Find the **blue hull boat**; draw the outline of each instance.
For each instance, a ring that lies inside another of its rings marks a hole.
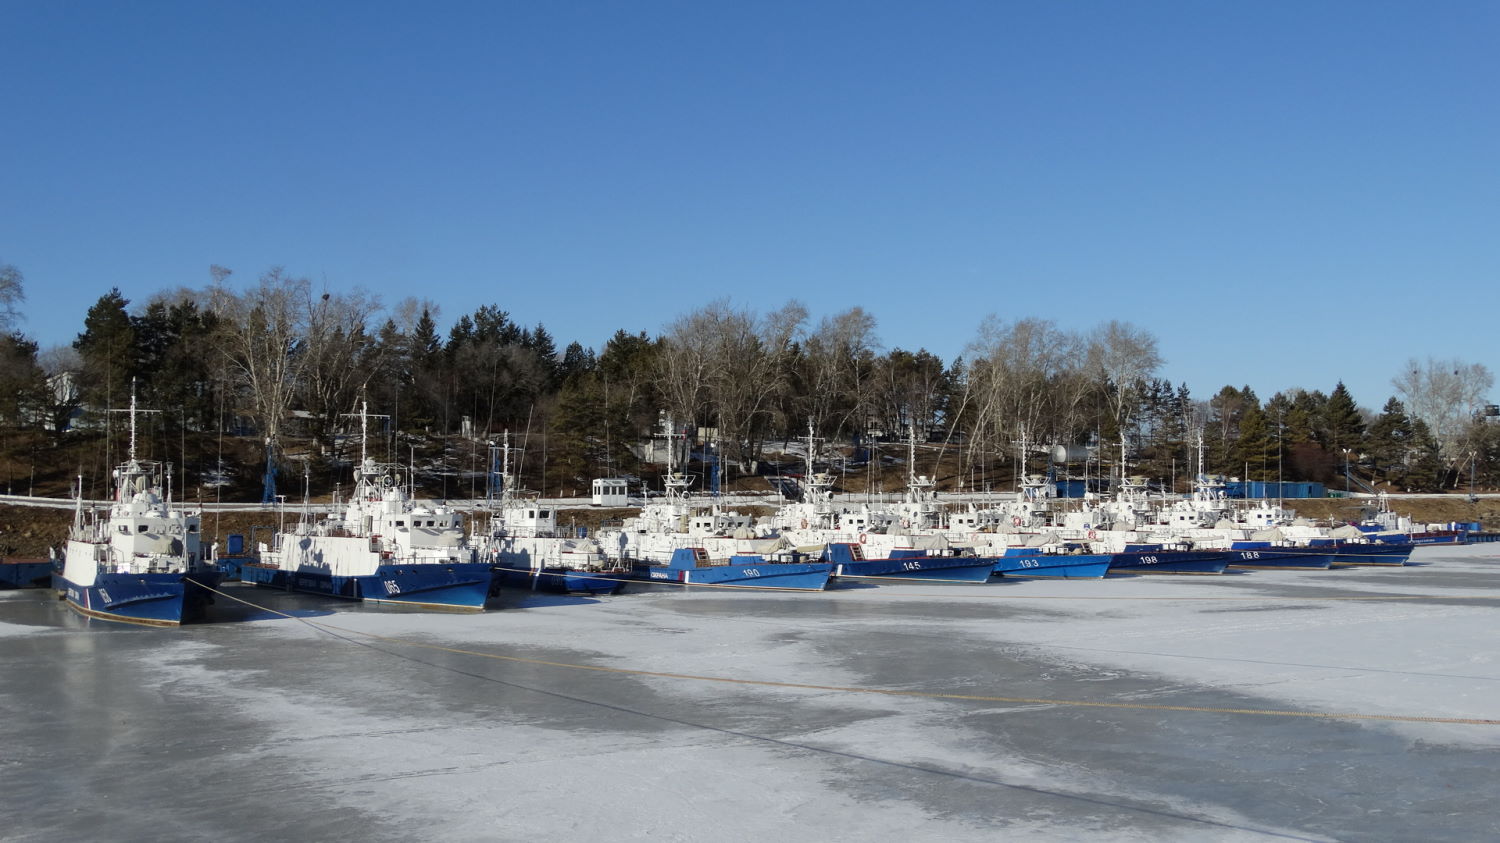
[[[1459,545],[1468,543],[1468,531],[1448,530],[1411,533],[1408,538],[1409,543],[1417,545],[1452,544]]]
[[[605,595],[618,593],[624,588],[625,578],[623,574],[569,569],[554,569],[548,568],[541,571],[535,578],[535,590],[549,593],[572,594]]]
[[[616,594],[624,588],[627,576],[624,572],[604,572],[552,567],[547,567],[537,571],[533,570],[496,567],[495,572],[495,584],[492,592],[501,587],[509,587],[555,594],[585,594],[589,595]]]
[[[225,581],[241,581],[241,569],[246,565],[252,564],[256,561],[256,557],[240,555],[242,556],[219,556],[215,561],[223,575]]]
[[[73,583],[58,575],[54,579],[54,585],[61,590],[68,605],[85,616],[106,620],[154,626],[173,626],[202,620],[213,599],[212,589],[217,588],[223,577],[218,571],[205,570],[186,573],[100,574],[93,585],[85,586]]]
[[[728,564],[719,565],[711,564],[704,548],[677,548],[667,565],[637,564],[632,571],[632,578],[642,581],[718,587],[773,590],[821,591],[826,588],[833,566],[825,562],[789,562],[769,561],[759,556],[744,555],[731,557]]]
[[[1008,548],[1003,555],[996,559],[991,573],[1008,578],[1069,578],[1092,579],[1102,578],[1110,567],[1113,558],[1111,554],[1036,553],[1031,548]]]
[[[40,560],[0,559],[0,589],[40,588],[49,586],[55,566],[53,561],[44,559]]]
[[[1141,550],[1137,549],[1113,555],[1109,568],[1110,573],[1214,575],[1223,573],[1230,561],[1221,551],[1197,551]]]
[[[364,601],[452,611],[483,611],[494,575],[489,565],[481,563],[383,564],[372,575],[338,576],[311,570],[289,571],[260,565],[246,564],[240,567],[240,581],[274,588]]]
[[[1334,567],[1385,566],[1404,566],[1415,546],[1413,543],[1394,543],[1378,542],[1376,543],[1346,543],[1338,545],[1336,555],[1332,563]]]
[[[961,556],[933,556],[915,552],[898,552],[897,556],[881,559],[863,559],[861,546],[849,543],[833,543],[826,546],[822,558],[833,565],[833,576],[837,579],[851,579],[872,578],[904,580],[983,583],[988,580],[995,567],[996,557]]]
[[[1269,542],[1234,542],[1229,550],[1223,551],[1230,559],[1229,567],[1238,569],[1265,570],[1285,569],[1304,570],[1325,570],[1331,568],[1335,555],[1327,549],[1274,546]]]

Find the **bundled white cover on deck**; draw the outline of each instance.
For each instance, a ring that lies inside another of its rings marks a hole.
[[[1284,536],[1279,529],[1274,528],[1265,530],[1258,530],[1251,533],[1250,539],[1253,541],[1262,541],[1279,542],[1284,540]]]
[[[948,549],[949,545],[945,535],[911,535],[906,537],[913,549],[928,551]]]
[[[1031,534],[1024,539],[1024,547],[1040,547],[1059,543],[1060,539],[1055,535],[1051,534]]]
[[[1351,525],[1344,525],[1330,531],[1330,537],[1338,539],[1357,539],[1364,538],[1365,534],[1357,528]]]
[[[772,538],[758,541],[753,541],[742,546],[741,552],[766,556],[777,553],[790,547],[790,545],[783,537],[777,536]]]

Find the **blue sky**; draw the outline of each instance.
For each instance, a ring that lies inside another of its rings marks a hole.
[[[278,265],[334,289],[368,288],[389,305],[411,295],[439,303],[442,324],[491,302],[567,341],[598,347],[618,328],[656,332],[674,317],[722,296],[763,313],[797,297],[819,318],[860,304],[876,316],[883,345],[958,356],[986,316],[1047,318],[1081,331],[1110,318],[1130,321],[1159,337],[1166,375],[1205,399],[1224,384],[1327,390],[1342,378],[1360,403],[1378,410],[1407,358],[1455,357],[1500,371],[1494,335],[1500,276],[1500,3],[1319,2],[545,3],[84,2],[0,1],[0,258],[26,275],[25,331],[45,345],[71,342],[89,305],[114,285],[136,302],[163,288],[207,285],[209,264],[230,266],[241,284]]]

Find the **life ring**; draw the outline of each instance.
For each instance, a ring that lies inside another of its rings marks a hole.
[[[1091,540],[1098,540],[1097,531],[1090,529],[1087,534],[1087,538]]]
[[[1012,521],[1013,526],[1019,527],[1023,524],[1023,519],[1019,516],[1013,516]]]
[[[867,533],[860,533],[858,539],[859,543],[863,544],[867,542]]]
[[[804,530],[808,529],[808,522],[805,518],[800,521],[800,528]]]

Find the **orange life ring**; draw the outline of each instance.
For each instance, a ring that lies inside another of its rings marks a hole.
[[[1012,522],[1014,526],[1018,527],[1022,525],[1023,519],[1019,516],[1013,516]]]
[[[808,528],[808,522],[805,518],[800,521],[800,528],[804,530]]]
[[[1089,529],[1087,535],[1088,539],[1093,540],[1097,540],[1097,533],[1094,529]]]
[[[860,533],[858,539],[859,537],[859,543],[864,544],[867,540],[867,533]]]

